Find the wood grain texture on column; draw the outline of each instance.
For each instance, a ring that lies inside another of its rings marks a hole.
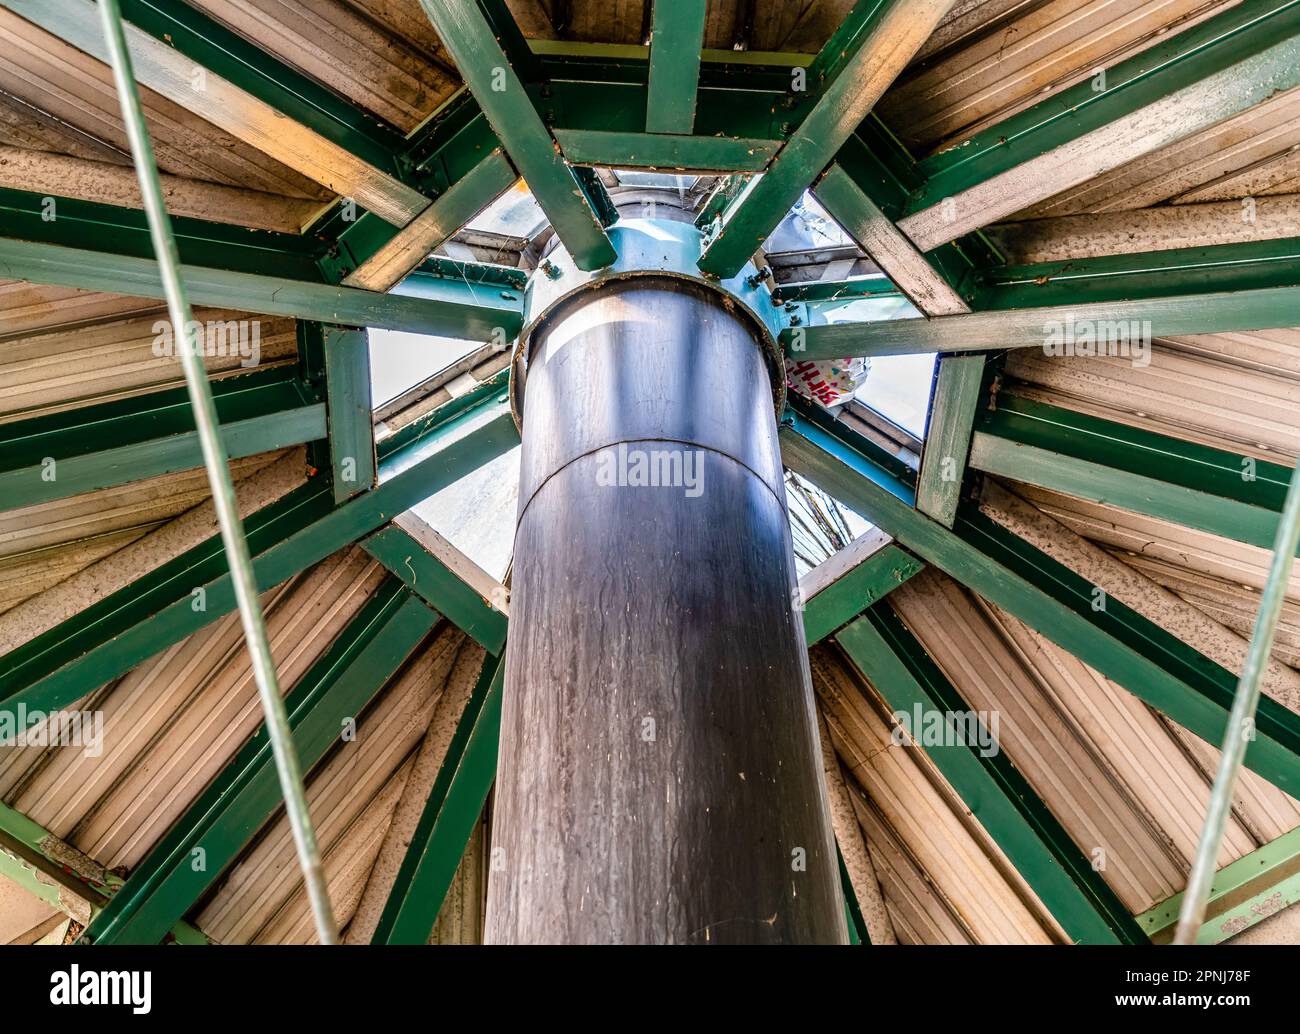
[[[805,641],[794,598],[796,583],[768,369],[752,329],[706,289],[666,279],[637,279],[584,294],[554,314],[532,347],[523,415],[523,455],[486,926],[488,943],[844,943],[846,931],[822,776]],[[658,471],[657,485],[644,484],[648,464]]]

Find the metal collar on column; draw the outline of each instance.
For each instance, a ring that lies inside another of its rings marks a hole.
[[[772,378],[774,400],[778,413],[783,405],[785,390],[782,355],[777,339],[783,325],[780,311],[753,262],[746,264],[737,275],[722,280],[699,271],[698,262],[704,243],[704,236],[692,223],[658,218],[622,218],[606,232],[619,253],[614,264],[595,271],[580,270],[566,250],[558,246],[540,263],[525,292],[524,325],[514,348],[510,388],[511,405],[516,424],[522,428],[523,401],[530,345],[539,327],[565,308],[565,303],[585,292],[616,281],[641,277],[674,278],[699,284],[725,297],[727,306],[752,322],[758,331],[757,336],[766,353]]]

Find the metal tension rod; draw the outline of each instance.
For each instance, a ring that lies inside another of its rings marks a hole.
[[[325,881],[323,866],[307,804],[302,775],[266,635],[262,610],[209,383],[196,336],[191,335],[192,312],[179,271],[179,256],[163,197],[150,137],[144,118],[129,55],[118,0],[99,0],[101,22],[168,306],[180,354],[223,543],[292,832],[321,944],[338,944],[338,935]]]
[[[1260,695],[1261,678],[1269,659],[1300,535],[1300,467],[1299,463],[1292,474],[1276,534],[1270,569],[1232,706],[1205,820],[1181,909],[1173,944],[1195,944],[1203,923],[1216,869],[1216,863],[1239,772],[1249,741],[1253,739],[1253,721]]]

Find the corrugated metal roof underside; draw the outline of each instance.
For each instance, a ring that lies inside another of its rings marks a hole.
[[[0,185],[138,206],[136,189],[131,184],[129,148],[108,66],[6,9],[0,9],[0,34],[10,42],[0,53],[0,145],[5,151],[0,170]],[[141,96],[160,171],[167,175],[168,198],[179,213],[291,231],[303,225],[332,195],[321,186],[148,88],[142,88]],[[30,160],[34,153],[50,153],[76,160],[41,164]]]
[[[215,532],[205,471],[200,467],[0,513],[0,614],[53,588],[66,599],[56,612],[65,617]],[[85,407],[184,387],[179,361],[158,345],[166,313],[158,301],[6,281],[0,283],[0,433],[7,423],[75,411]],[[214,381],[250,373],[244,364],[255,357],[259,374],[299,362],[295,320],[199,307],[195,311],[196,320],[250,321],[244,349],[216,349],[204,360]],[[230,463],[245,513],[282,495],[306,479],[305,449],[297,447],[239,458]],[[0,619],[0,643],[13,644],[35,634],[17,613]],[[68,580],[94,566],[101,577]],[[188,513],[187,520],[173,524],[173,519]]]
[[[185,385],[180,363],[170,348],[166,313],[157,303],[87,292],[72,292],[9,282],[0,285],[0,423]],[[195,320],[234,324],[234,332],[244,323],[242,340],[236,332],[225,348],[211,348],[204,361],[212,377],[236,376],[251,369],[266,370],[294,363],[298,358],[296,320],[199,306],[193,310]],[[90,312],[84,322],[79,319],[83,311]]]
[[[1075,357],[1059,360],[1031,347],[1007,352],[1005,390],[1114,421],[1289,466],[1300,451],[1300,369],[1296,357],[1300,330],[1275,331],[1191,336],[1154,342],[1147,367],[1116,357]]]
[[[1300,446],[1300,370],[1295,357],[1300,344],[1300,330],[1190,336],[1155,343],[1148,368],[1106,356],[1053,361],[1034,348],[1007,352],[1003,391],[1237,454],[1292,466]],[[1113,552],[1134,569],[1172,591],[1242,636],[1250,635],[1269,564],[1269,551],[1157,519],[1025,485],[1014,485],[1017,493],[1085,538]],[[1291,577],[1274,656],[1290,665],[1300,663],[1300,577]]]
[[[876,110],[919,156],[960,140],[1096,73],[1097,69],[1140,52],[1214,14],[1232,7],[1237,1],[1210,3],[1200,0],[1052,0],[1016,3],[1004,0],[972,5],[958,4],[910,70],[894,83]],[[965,34],[947,43],[948,37],[961,28]]]
[[[930,568],[897,590],[889,601],[972,709],[999,715],[999,744],[1088,858],[1104,858],[1103,876],[1133,913],[1138,913],[1182,890],[1199,835],[1213,770],[1203,762],[1218,752],[1201,743],[1194,754],[1187,745],[1191,735],[1172,726],[1136,698],[1005,613]],[[1252,774],[1246,772],[1218,863],[1225,865],[1300,824],[1300,804]]]
[[[388,0],[356,0],[349,2],[310,0],[195,0],[194,5],[290,66],[327,85],[359,107],[408,133],[459,87],[459,77],[418,4],[403,4]]]
[[[86,493],[31,507],[0,511],[0,612],[4,612],[101,560],[105,560],[210,498],[207,476],[202,468],[135,482],[109,490]],[[291,465],[301,470],[306,466],[302,448],[260,454],[230,462],[230,470],[237,484],[273,466],[278,470]]]
[[[231,613],[96,692],[78,706],[103,712],[103,752],[97,756],[76,748],[27,746],[0,751],[0,798],[105,865],[128,871],[141,861],[261,725],[261,712],[237,616]],[[355,737],[341,741],[309,775],[308,794],[338,916],[345,929],[363,894],[410,775],[435,729],[453,728],[483,665],[483,651],[444,621],[357,719]],[[253,839],[193,917],[198,927],[221,942],[301,942],[314,936],[286,820],[280,813]],[[368,555],[353,546],[263,595],[271,647],[286,693],[370,599],[388,575]],[[453,903],[435,938],[477,940],[482,861],[480,840],[469,854],[450,896]]]
[[[901,943],[1049,943],[1063,939],[1050,917],[923,751],[892,745],[889,712],[870,685],[833,644],[813,649],[811,659],[814,687],[853,795],[854,805],[893,927]]]

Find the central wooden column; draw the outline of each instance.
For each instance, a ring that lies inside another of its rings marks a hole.
[[[819,748],[787,517],[768,363],[753,326],[708,287],[666,276],[607,282],[557,305],[532,338],[522,422],[523,456],[488,896],[487,939],[493,943],[727,943],[844,942],[846,931],[819,761]]]

